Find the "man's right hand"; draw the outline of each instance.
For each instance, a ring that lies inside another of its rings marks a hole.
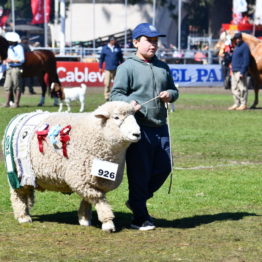
[[[141,105],[139,104],[134,100],[133,99],[130,103],[133,107],[135,111],[136,112],[140,110],[141,109]]]

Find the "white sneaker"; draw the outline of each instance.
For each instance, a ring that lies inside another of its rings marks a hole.
[[[139,225],[135,224],[132,223],[130,226],[132,229],[142,230],[140,231],[146,231],[155,229],[157,227],[150,221],[146,220],[146,221]]]

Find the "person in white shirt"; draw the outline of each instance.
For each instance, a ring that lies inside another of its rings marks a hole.
[[[20,40],[20,36],[17,33],[13,32],[9,32],[5,34],[5,37],[9,43],[8,53],[7,58],[4,62],[7,66],[7,68],[5,80],[4,87],[7,92],[5,107],[10,107],[10,104],[13,94],[15,94],[15,99],[14,103],[11,107],[19,107],[20,99],[21,95],[22,79],[22,65],[25,61],[24,49],[23,48],[21,44],[18,43],[22,40]]]

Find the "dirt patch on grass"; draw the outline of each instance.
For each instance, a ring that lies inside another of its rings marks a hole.
[[[179,89],[180,93],[191,94],[231,94],[230,90],[223,89],[225,88],[223,87],[180,87]]]

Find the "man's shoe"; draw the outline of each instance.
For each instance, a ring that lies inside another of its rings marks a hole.
[[[132,223],[130,226],[132,229],[136,229],[142,231],[154,230],[156,228],[154,224],[150,221],[147,220],[145,221],[141,224]]]
[[[13,108],[18,108],[19,106],[19,104],[15,103],[14,103],[10,106]]]
[[[229,106],[228,110],[235,110],[239,107],[236,105],[234,105],[230,107]]]
[[[235,109],[239,111],[246,110],[247,109],[247,105],[242,105],[237,108]]]
[[[133,211],[130,205],[130,204],[128,199],[125,203],[126,207],[131,211],[133,212]],[[154,217],[150,216],[149,217],[149,221],[153,222],[155,219]]]

